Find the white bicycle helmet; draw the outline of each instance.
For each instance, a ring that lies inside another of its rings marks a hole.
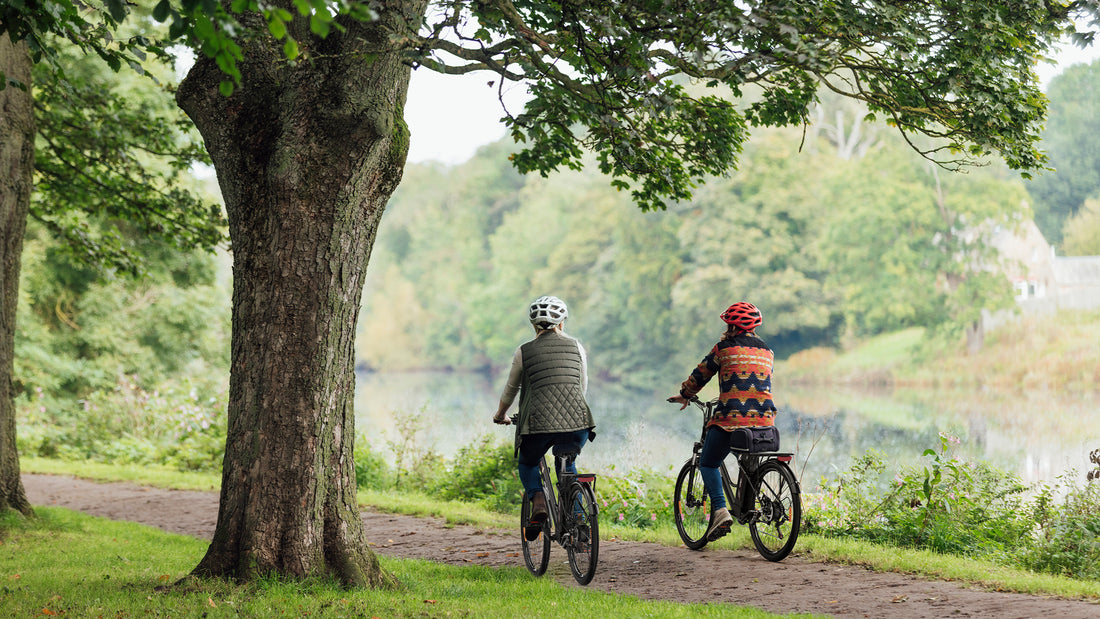
[[[529,317],[532,324],[541,327],[551,327],[562,323],[568,316],[568,310],[566,304],[559,298],[552,296],[542,296],[531,303],[529,310]]]

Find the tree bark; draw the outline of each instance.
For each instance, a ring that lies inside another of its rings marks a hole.
[[[23,241],[33,180],[35,126],[31,86],[32,61],[25,41],[13,45],[8,35],[0,36],[0,73],[9,81],[13,79],[25,84],[25,90],[8,84],[0,93],[0,294],[0,434],[0,512],[12,509],[29,516],[33,514],[22,484],[16,442],[16,423],[12,377],[14,357],[14,339]]]
[[[292,577],[335,576],[347,584],[376,587],[394,584],[368,547],[357,504],[353,454],[354,426],[354,337],[366,267],[384,206],[401,179],[408,147],[408,131],[402,116],[411,68],[388,49],[387,27],[407,11],[424,11],[422,1],[395,0],[374,23],[343,22],[347,30],[319,41],[309,36],[307,23],[292,24],[295,37],[310,44],[309,59],[292,64],[282,57],[279,44],[264,37],[245,46],[241,84],[230,97],[221,96],[217,86],[224,76],[209,58],[197,62],[179,88],[176,101],[198,126],[214,163],[228,215],[233,256],[232,349],[227,441],[217,526],[212,544],[192,574],[247,579],[273,573]]]

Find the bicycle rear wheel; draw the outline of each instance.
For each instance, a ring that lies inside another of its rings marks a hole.
[[[528,539],[528,527],[526,526],[529,521],[531,512],[531,500],[525,491],[522,502],[521,513],[521,535],[523,556],[526,566],[533,575],[540,576],[545,573],[549,561],[551,541],[549,518],[545,519],[535,536],[532,531],[533,540]]]
[[[576,581],[581,585],[588,585],[594,576],[598,559],[599,543],[598,516],[598,508],[590,486],[578,482],[573,484],[572,489],[573,501],[571,514],[567,515],[567,528],[570,539],[567,550],[570,567]]]
[[[770,460],[761,464],[753,476],[752,486],[756,491],[752,506],[758,513],[749,524],[751,536],[755,546],[762,556],[769,561],[780,561],[791,552],[799,535],[801,518],[801,507],[800,490],[796,479],[787,465],[777,460]]]
[[[684,544],[690,549],[697,550],[707,545],[706,533],[709,524],[711,501],[705,490],[704,483],[698,468],[692,460],[688,460],[683,466],[677,478],[674,494],[674,514],[677,530]]]

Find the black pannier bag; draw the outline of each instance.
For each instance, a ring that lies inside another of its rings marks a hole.
[[[731,449],[745,451],[753,453],[778,451],[780,444],[780,435],[778,429],[772,426],[764,427],[743,427],[734,429],[731,438]]]

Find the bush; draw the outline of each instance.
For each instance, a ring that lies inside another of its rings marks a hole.
[[[1032,516],[1037,526],[1034,544],[1019,556],[1022,564],[1032,570],[1080,578],[1100,579],[1100,485],[1091,482],[1083,488],[1077,487],[1070,475],[1065,475],[1053,486],[1042,486],[1032,507]],[[1061,493],[1062,499],[1056,498]]]
[[[17,447],[21,453],[68,460],[94,460],[107,462],[168,465],[183,470],[218,472],[221,468],[226,434],[224,389],[185,380],[166,384],[160,389],[149,391],[142,388],[134,377],[122,376],[113,389],[97,391],[80,401],[52,400],[42,396],[19,402],[19,429]]]
[[[891,545],[927,549],[943,553],[980,557],[1007,565],[1083,579],[1100,579],[1100,484],[1078,488],[1069,473],[1053,486],[1043,486],[1029,499],[1029,489],[1017,477],[984,464],[963,461],[947,453],[957,439],[941,434],[940,450],[926,449],[927,465],[901,469],[887,486],[880,484],[886,469],[883,453],[871,450],[835,480],[823,480],[821,493],[803,495],[805,533],[852,537]]]
[[[623,477],[605,475],[598,478],[596,488],[597,499],[604,519],[612,525],[621,525],[644,529],[656,527],[663,523],[672,523],[674,518],[671,502],[674,490],[674,480],[651,472],[643,471],[634,471]]]
[[[357,439],[354,450],[354,457],[357,488],[383,490],[391,488],[394,483],[394,473],[384,457],[374,449],[365,434],[360,434]]]
[[[430,490],[431,494],[444,499],[478,502],[490,509],[510,514],[519,507],[522,497],[522,484],[518,478],[517,465],[513,454],[514,448],[511,443],[498,442],[493,437],[486,435],[461,448],[448,469],[437,481]]]

